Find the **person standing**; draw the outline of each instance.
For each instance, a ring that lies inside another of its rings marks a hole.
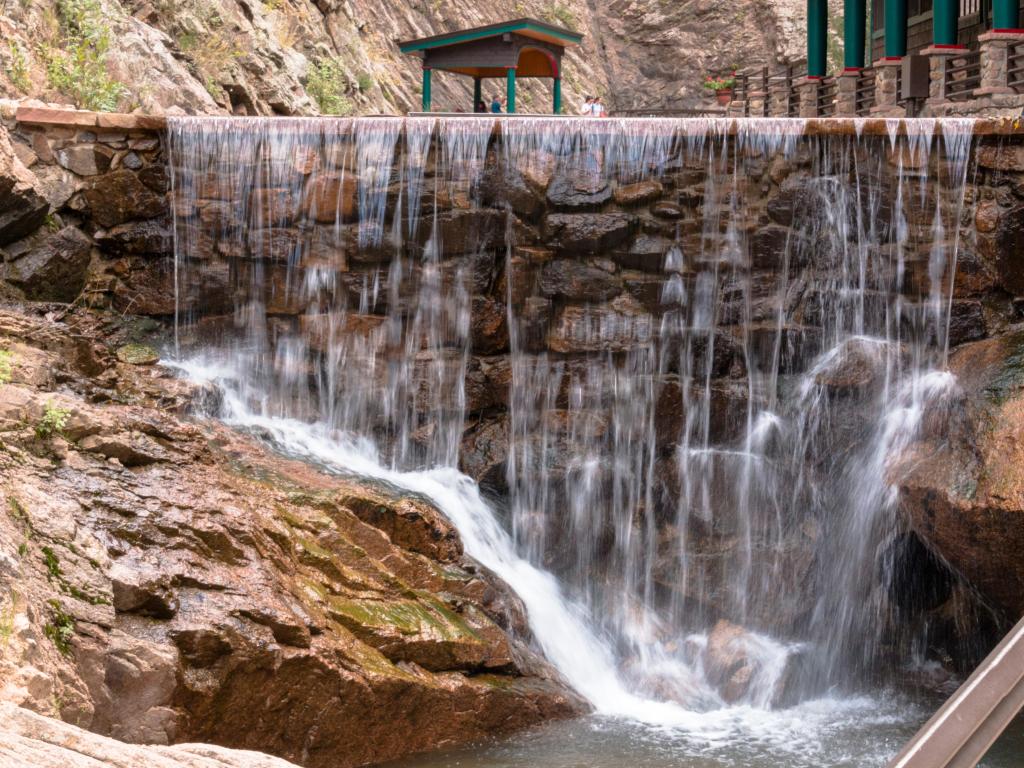
[[[593,116],[593,107],[594,97],[590,96],[587,96],[584,103],[579,112],[580,116]]]
[[[497,95],[495,95],[492,100],[490,106],[490,112],[493,113],[498,114],[502,112],[502,105],[500,97]]]
[[[598,117],[607,117],[608,115],[607,111],[601,97],[597,96],[594,100],[593,107],[592,105],[593,116]]]

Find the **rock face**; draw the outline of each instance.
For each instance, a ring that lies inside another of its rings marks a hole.
[[[121,768],[294,768],[294,764],[269,756],[254,752],[227,749],[205,744],[182,744],[170,747],[152,746],[142,747],[128,744],[94,734],[76,727],[6,703],[0,703],[0,758],[6,768],[95,768],[99,765],[109,765]]]
[[[587,94],[603,93],[609,106],[690,106],[711,101],[701,86],[705,73],[727,71],[740,62],[763,62],[798,56],[803,47],[805,4],[796,0],[744,0],[728,7],[706,4],[668,9],[659,0],[637,0],[609,5],[578,0],[497,0],[485,4],[475,0],[412,4],[398,0],[283,0],[274,3],[185,0],[169,4],[103,0],[104,21],[116,41],[106,59],[107,74],[124,88],[121,101],[153,112],[177,108],[190,113],[313,114],[319,111],[317,72],[327,72],[326,89],[341,91],[331,108],[352,113],[401,112],[419,108],[420,71],[418,59],[400,54],[394,42],[529,16],[585,33],[584,45],[569,52],[562,85],[567,110],[575,112]],[[6,66],[0,68],[0,95],[68,100],[50,86],[36,43],[43,38],[59,46],[53,20],[60,18],[54,0],[4,8],[0,26],[12,49],[3,51]],[[447,73],[433,81],[434,104],[446,108],[471,107],[472,80]],[[520,111],[549,111],[550,84],[523,80],[518,85]],[[66,161],[80,170],[93,167],[97,154],[77,151]]]
[[[1024,334],[1019,332],[961,346],[949,363],[962,390],[944,411],[929,415],[933,424],[951,424],[953,437],[946,440],[939,430],[927,431],[906,458],[900,483],[902,506],[920,537],[1012,621],[1024,613],[1024,564],[1020,556],[1024,543],[1024,392]]]
[[[10,369],[0,387],[0,615],[10,628],[10,638],[0,645],[0,699],[53,715],[104,736],[135,743],[164,744],[196,740],[268,752],[311,766],[361,765],[579,712],[582,705],[529,647],[522,607],[505,586],[464,555],[457,534],[429,501],[372,481],[342,480],[267,452],[251,439],[210,423],[187,423],[176,415],[205,393],[176,380],[160,367],[120,361],[129,329],[83,311],[74,320],[78,340],[62,325],[13,313],[0,313],[0,346]]]

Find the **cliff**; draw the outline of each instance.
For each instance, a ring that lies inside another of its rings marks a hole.
[[[0,10],[0,95],[63,103],[94,109],[256,114],[401,113],[420,107],[418,60],[400,54],[394,42],[528,15],[572,28],[586,35],[582,47],[569,53],[563,89],[567,111],[575,111],[586,94],[602,93],[611,108],[660,106],[687,107],[711,103],[701,85],[706,73],[801,56],[805,7],[801,0],[742,0],[737,3],[665,3],[658,0],[568,0],[422,1],[370,0],[43,0],[27,3],[6,3]],[[473,85],[465,78],[446,74],[434,79],[435,109],[469,108]],[[550,83],[521,83],[520,111],[546,111]]]

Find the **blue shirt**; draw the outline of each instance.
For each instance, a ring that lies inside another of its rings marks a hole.
[[[502,110],[500,102],[497,99],[491,102],[490,111],[493,113],[501,113]]]

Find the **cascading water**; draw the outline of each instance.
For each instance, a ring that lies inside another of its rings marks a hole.
[[[171,118],[169,127],[174,206],[179,355],[186,370],[213,378],[225,392],[223,419],[267,434],[281,449],[345,471],[379,476],[432,497],[458,527],[469,553],[502,576],[525,600],[536,640],[561,673],[600,711],[655,722],[720,728],[729,703],[756,710],[811,700],[837,685],[853,691],[916,643],[894,618],[889,598],[902,530],[887,472],[890,461],[913,437],[926,410],[956,388],[943,366],[951,335],[951,290],[971,144],[971,120],[902,121],[888,137],[806,137],[800,120],[645,120],[466,118],[276,119]],[[712,650],[723,643],[741,666],[724,669]],[[480,479],[486,498],[459,467]]]

